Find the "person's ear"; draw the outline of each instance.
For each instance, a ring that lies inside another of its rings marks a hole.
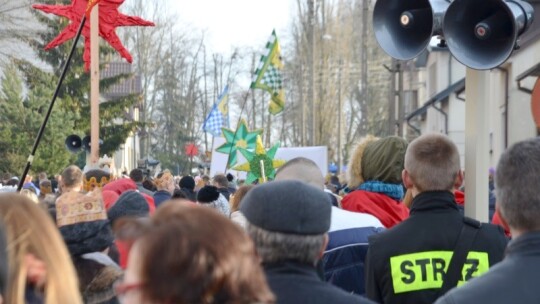
[[[403,185],[408,189],[412,189],[414,186],[413,182],[407,170],[405,169],[403,169],[402,173],[402,177]]]
[[[33,254],[27,253],[24,258],[24,264],[27,270],[27,281],[37,287],[42,287],[46,283],[47,273],[47,269],[45,263],[35,256]]]
[[[459,171],[454,182],[454,189],[458,189],[462,186],[464,179],[464,174],[462,170],[459,170]]]

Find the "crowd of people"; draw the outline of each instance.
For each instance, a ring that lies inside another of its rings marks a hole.
[[[137,168],[122,178],[112,178],[110,173],[95,169],[84,172],[72,164],[51,180],[41,173],[36,181],[25,180],[21,193],[0,193],[0,304],[85,303],[422,303],[538,303],[540,291],[534,287],[540,264],[540,199],[536,192],[540,179],[540,139],[531,139],[514,144],[502,156],[496,169],[490,170],[490,190],[494,193],[493,224],[479,222],[463,215],[463,206],[466,202],[462,187],[464,178],[456,145],[446,135],[426,134],[409,143],[399,137],[365,138],[353,151],[346,180],[324,176],[318,164],[305,157],[294,158],[277,170],[274,180],[257,185],[245,185],[230,174],[176,177],[166,169],[151,179]],[[18,185],[18,179],[4,174],[3,185]]]

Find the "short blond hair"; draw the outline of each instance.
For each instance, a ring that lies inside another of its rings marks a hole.
[[[461,170],[459,153],[456,145],[445,135],[432,133],[420,136],[409,144],[405,157],[405,169],[408,173],[414,185],[420,192],[431,191],[436,191],[453,190],[455,181],[457,176]]]

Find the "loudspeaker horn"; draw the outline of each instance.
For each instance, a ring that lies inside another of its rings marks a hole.
[[[444,14],[450,3],[444,0],[378,0],[375,5],[373,15],[373,26],[377,42],[386,53],[392,57],[401,60],[409,60],[414,58],[420,54],[429,44],[432,36],[438,35],[442,35],[442,23]]]
[[[471,0],[454,0],[447,9],[443,22],[443,31],[449,50],[456,59],[467,67],[479,70],[485,70],[495,68],[506,61],[517,47],[517,38],[526,31],[533,21],[534,8],[528,3],[518,0],[485,0],[481,1]]]
[[[82,140],[82,145],[85,150],[85,151],[90,152],[91,148],[91,137],[89,136],[85,136]],[[103,144],[103,140],[99,139],[99,145]]]
[[[65,140],[65,145],[68,150],[73,153],[77,153],[80,152],[82,145],[82,141],[80,137],[77,135],[74,134],[67,136]]]

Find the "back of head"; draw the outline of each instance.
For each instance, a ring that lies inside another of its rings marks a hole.
[[[224,188],[228,187],[229,183],[226,176],[222,174],[218,174],[213,177],[214,184],[218,187]]]
[[[180,179],[179,184],[180,188],[188,189],[192,191],[194,190],[195,186],[195,180],[193,177],[189,176],[185,176]]]
[[[6,303],[25,303],[24,297],[27,284],[33,283],[27,281],[28,274],[25,265],[25,260],[29,255],[45,264],[47,271],[46,281],[43,287],[45,303],[82,303],[75,271],[65,245],[58,231],[50,217],[38,206],[20,194],[0,194],[0,220],[4,223],[8,246],[9,271],[8,288],[6,295]]]
[[[140,265],[142,281],[148,283],[143,286],[143,294],[148,302],[157,303],[266,303],[274,300],[257,260],[253,244],[244,232],[228,219],[209,209],[196,206],[188,206],[174,202],[168,202],[158,209],[152,219],[153,226],[135,245],[134,250],[138,250],[142,261]]]
[[[148,203],[142,194],[136,191],[132,190],[128,190],[121,194],[117,200],[112,207],[108,210],[107,215],[113,227],[115,222],[119,219],[123,217],[149,217],[149,208]]]
[[[272,181],[271,182],[257,186],[248,192],[242,201],[240,209],[248,221],[247,230],[257,246],[257,250],[263,261],[267,263],[293,260],[302,263],[314,265],[317,260],[326,240],[326,234],[330,228],[331,203],[327,194],[321,189],[296,180]]]
[[[217,200],[218,199],[220,194],[215,186],[205,186],[199,190],[197,194],[197,202],[204,204],[211,203]]]
[[[138,182],[142,182],[144,177],[142,170],[135,168],[137,169],[133,169],[130,173],[129,176],[133,181]]]
[[[407,146],[407,141],[399,137],[394,136],[390,136],[368,143],[364,149],[361,161],[361,169],[363,181],[376,181],[393,184],[401,184],[402,180],[401,174],[404,166],[404,159]]]
[[[87,253],[100,252],[108,248],[114,240],[100,190],[97,190],[84,194],[72,191],[64,194],[57,199],[56,204],[56,223],[71,255],[74,256],[79,256]]]
[[[538,194],[538,185],[540,185],[540,139],[536,138],[516,143],[502,154],[497,167],[495,178],[497,203],[500,209],[501,214],[511,228],[524,232],[540,230],[540,197]]]
[[[166,170],[157,175],[157,176],[154,182],[158,190],[168,190],[172,182],[174,185],[174,178],[170,171]]]
[[[315,162],[309,159],[302,157],[298,157],[290,160],[281,167],[280,167],[276,173],[275,180],[298,180],[312,185],[318,188],[323,188],[324,184],[324,178],[319,168]]]
[[[230,202],[231,208],[231,212],[239,211],[240,203],[245,196],[254,186],[255,185],[244,185],[239,187],[233,195],[231,195]]]
[[[445,135],[433,133],[420,136],[409,144],[405,157],[405,167],[414,185],[419,192],[432,191],[452,191],[454,187],[456,179],[461,169],[460,164],[460,156],[456,145]]]
[[[46,180],[48,179],[47,174],[46,172],[40,172],[38,176],[38,180],[41,181]]]
[[[72,165],[64,169],[64,170],[61,175],[61,179],[64,186],[65,187],[70,188],[78,186],[83,184],[83,174],[81,170],[81,169],[74,165]]]

